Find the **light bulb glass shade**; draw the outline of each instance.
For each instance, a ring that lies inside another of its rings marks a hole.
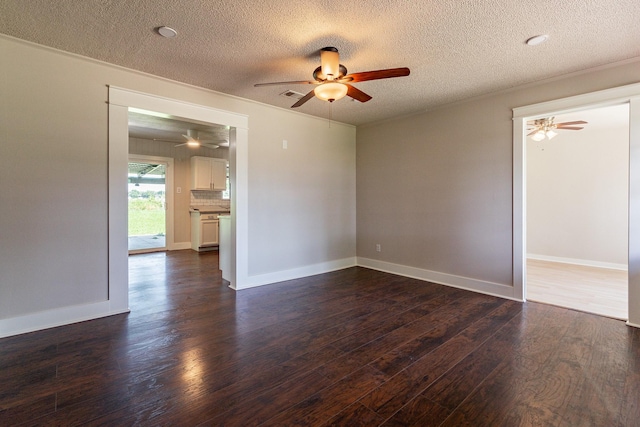
[[[550,130],[546,132],[546,137],[550,140],[556,136],[557,136],[557,133],[552,130]]]
[[[339,77],[339,53],[336,51],[323,49],[320,53],[321,59],[321,70],[327,80],[333,80]]]
[[[346,95],[348,91],[348,87],[342,83],[332,82],[327,82],[317,86],[314,90],[315,95],[320,99],[332,102],[338,100],[342,98]]]
[[[186,142],[186,145],[190,147],[199,147],[200,145],[200,143],[198,141],[194,140],[190,140]]]
[[[534,141],[541,141],[545,138],[545,134],[544,131],[541,130],[537,132],[531,137]]]

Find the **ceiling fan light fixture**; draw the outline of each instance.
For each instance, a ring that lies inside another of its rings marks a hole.
[[[339,56],[338,50],[334,47],[326,47],[321,49],[320,53],[321,65],[321,70],[327,80],[333,80],[339,78],[340,71]]]
[[[545,132],[542,130],[540,130],[537,132],[531,137],[533,140],[538,142],[543,140],[544,138],[545,140]]]
[[[186,142],[186,145],[189,147],[199,147],[201,145],[199,141],[194,140],[190,140]]]
[[[317,86],[314,90],[315,95],[320,99],[331,102],[338,100],[342,98],[346,95],[348,91],[348,87],[342,83],[332,82],[327,82]]]
[[[546,137],[550,140],[559,134],[556,132],[552,130],[548,130],[546,133]]]

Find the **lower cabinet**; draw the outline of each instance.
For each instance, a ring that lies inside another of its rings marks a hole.
[[[219,245],[219,222],[217,214],[202,214],[198,212],[191,212],[191,245],[192,249],[197,251],[206,250]]]
[[[219,242],[219,222],[216,218],[215,220],[200,220],[200,246],[204,246],[217,245]]]

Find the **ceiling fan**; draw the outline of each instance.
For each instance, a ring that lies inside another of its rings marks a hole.
[[[173,146],[176,147],[185,146],[192,147],[198,147],[202,146],[207,147],[212,149],[216,149],[229,143],[225,140],[209,140],[200,138],[197,130],[187,129],[187,135],[181,134],[187,141],[177,145]],[[176,142],[182,142],[179,140],[174,140],[154,139],[155,141]],[[214,144],[214,142],[217,143],[219,144]]]
[[[546,138],[550,140],[558,134],[554,130],[580,130],[584,128],[583,126],[574,126],[577,125],[583,125],[589,123],[583,120],[558,123],[554,123],[555,117],[547,117],[527,122],[529,133],[526,135],[531,137],[534,141],[541,141]]]
[[[314,80],[306,81],[290,81],[266,83],[260,83],[253,85],[256,87],[275,85],[292,84],[312,84],[317,86],[295,103],[291,108],[295,108],[301,106],[314,96],[326,101],[333,102],[346,96],[348,96],[361,102],[366,102],[373,98],[350,84],[365,81],[407,76],[411,73],[408,67],[363,72],[348,74],[346,67],[339,63],[339,56],[338,49],[334,47],[325,47],[320,50],[320,55],[321,65],[314,70],[313,75]]]

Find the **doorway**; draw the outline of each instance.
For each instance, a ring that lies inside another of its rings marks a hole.
[[[231,201],[230,259],[232,268],[230,282],[233,289],[249,287],[248,260],[249,256],[248,221],[248,116],[209,107],[110,86],[109,91],[109,160],[108,164],[109,178],[109,212],[108,217],[109,249],[109,312],[128,312],[128,285],[127,214],[128,206],[126,192],[122,191],[127,185],[127,174],[129,139],[129,111],[158,112],[164,116],[229,126],[229,137],[230,149],[229,154]]]
[[[140,158],[130,158],[128,165],[128,248],[129,254],[134,254],[161,251],[167,250],[167,191],[166,178],[168,166],[168,162],[162,162],[147,160]]]
[[[547,116],[546,120],[553,121],[553,127],[565,122],[547,136],[528,134],[526,141],[526,181],[527,279],[526,299],[624,320],[628,318],[628,228],[629,104],[621,104]]]
[[[526,250],[527,246],[526,219],[526,125],[528,120],[558,114],[583,111],[592,108],[629,103],[629,141],[628,244],[628,316],[627,325],[640,327],[640,84],[628,85],[521,107],[513,108],[513,265],[513,298],[526,300]]]

